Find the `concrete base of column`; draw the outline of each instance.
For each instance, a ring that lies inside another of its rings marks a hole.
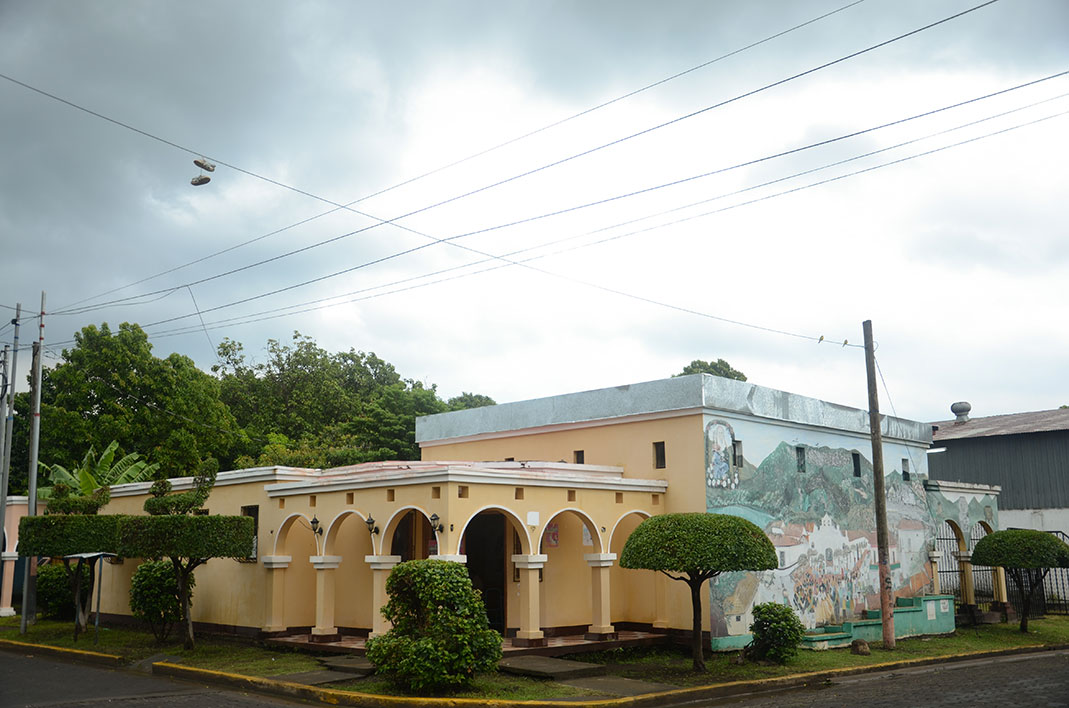
[[[540,637],[521,637],[517,636],[512,639],[513,646],[518,647],[541,647],[546,646],[546,640],[544,636]]]
[[[283,636],[287,635],[287,627],[283,626],[268,626],[261,629],[261,637],[268,638]]]
[[[322,630],[313,628],[310,638],[311,643],[327,643],[340,641],[341,636],[335,627],[330,630]]]
[[[0,617],[6,617],[15,616],[16,613],[13,607],[4,607],[0,609]]]
[[[584,635],[584,639],[588,641],[609,641],[618,639],[618,632],[614,631],[587,631]]]

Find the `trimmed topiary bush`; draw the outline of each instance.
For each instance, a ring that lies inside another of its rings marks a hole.
[[[158,644],[164,644],[176,623],[182,620],[182,603],[173,564],[167,560],[158,561],[147,561],[138,566],[132,577],[130,596],[130,605],[133,616],[147,624],[155,637]],[[190,602],[194,585],[194,575],[189,575]]]
[[[805,634],[805,628],[793,609],[787,605],[771,602],[755,605],[753,609],[753,620],[749,628],[754,638],[746,649],[746,656],[756,660],[766,659],[782,665],[797,654],[798,646]]]
[[[691,639],[692,663],[694,671],[705,671],[702,636],[701,589],[704,582],[724,572],[748,570],[755,571],[778,568],[778,560],[772,543],[760,528],[751,522],[732,515],[699,513],[671,513],[646,518],[628,537],[620,557],[620,567],[660,571],[670,578],[684,582],[689,586],[692,606],[692,632]]]
[[[1028,529],[1011,529],[989,533],[977,542],[972,554],[973,565],[1002,566],[1022,595],[1023,601],[1020,628],[1021,632],[1027,632],[1028,617],[1033,596],[1041,587],[1051,567],[1069,567],[1069,546],[1054,535],[1044,531]]]
[[[501,636],[489,627],[484,604],[479,593],[473,588],[465,566],[457,563],[433,559],[404,562],[395,567],[387,581],[388,602],[382,610],[383,616],[393,624],[391,631],[367,641],[367,656],[375,664],[377,672],[405,691],[423,693],[458,689],[470,683],[476,672],[494,670],[501,655]]]
[[[36,586],[36,596],[37,608],[44,616],[56,619],[69,620],[75,618],[75,609],[73,599],[72,581],[66,569],[58,563],[49,563],[38,567]],[[80,595],[83,605],[89,600],[89,577],[84,565],[81,569],[82,579]]]

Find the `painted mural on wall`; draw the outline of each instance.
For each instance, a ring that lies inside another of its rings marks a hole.
[[[855,619],[862,610],[880,608],[871,463],[859,454],[860,476],[855,476],[854,450],[780,442],[755,466],[746,460],[731,459],[730,426],[713,421],[706,428],[706,482],[708,512],[741,515],[763,528],[775,545],[780,564],[774,572],[724,574],[711,584],[713,637],[747,634],[754,603],[773,601],[792,606],[808,628]],[[932,587],[927,553],[935,538],[936,522],[929,510],[922,477],[903,482],[901,474],[893,471],[885,475],[892,583],[898,595],[912,596]],[[726,474],[721,467],[725,459],[731,468]]]

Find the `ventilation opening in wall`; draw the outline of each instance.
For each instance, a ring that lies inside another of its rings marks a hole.
[[[853,452],[852,455],[853,473],[854,477],[861,478],[861,457],[859,452]]]
[[[585,464],[585,450],[574,450],[573,453],[573,462],[576,464]]]
[[[468,492],[469,488],[465,485],[458,485],[458,498],[468,498]]]
[[[395,502],[395,489],[386,489],[386,502]]]
[[[317,503],[316,495],[310,495],[309,498],[309,507],[312,508],[316,507],[316,501]]]
[[[520,487],[514,488],[514,499],[519,500],[524,500],[524,488]]]
[[[431,499],[441,499],[441,486],[433,486],[431,489]]]
[[[354,493],[352,492],[347,492],[346,495],[346,504],[350,506],[353,505],[354,501]]]
[[[616,492],[615,495],[615,503],[620,504],[622,504],[624,500],[624,496],[622,492]]]
[[[651,502],[653,506],[659,506],[660,504],[660,495],[658,494],[652,494],[652,498]]]
[[[281,510],[285,508],[285,498],[279,498],[278,501],[278,508]]]
[[[567,500],[570,502],[575,502],[576,500],[576,491],[574,490],[568,490],[567,493]]]

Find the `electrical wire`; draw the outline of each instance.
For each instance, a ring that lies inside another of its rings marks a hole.
[[[591,244],[584,244],[575,248],[587,247],[631,235],[643,233],[760,202],[880,169],[984,139],[1066,115],[1069,115],[1068,111],[1038,119],[949,145],[926,151],[843,175],[760,197],[756,199],[696,215],[665,224],[661,224],[625,234],[613,236]],[[795,337],[820,343],[826,341],[830,344],[837,343],[822,336],[806,335],[779,329],[731,319],[660,301],[545,270],[528,266],[545,274],[614,294],[670,309],[752,329]],[[313,307],[293,312],[262,317],[253,314],[246,317],[255,317],[237,324],[248,324],[312,311],[366,300],[470,276],[505,267],[499,264],[483,270],[398,289],[319,307]],[[179,329],[152,334],[152,337],[174,336],[188,333],[190,328]],[[232,318],[221,323],[209,323],[208,328],[215,329],[233,325],[239,318]],[[557,254],[556,253],[538,255],[516,264],[524,265],[529,261]],[[891,148],[886,149],[831,164],[832,166],[871,155]],[[849,344],[845,338],[842,346],[857,347],[862,345]],[[823,167],[805,171],[798,174],[806,174],[825,168]],[[774,180],[768,184],[782,181],[791,177]],[[758,185],[741,191],[748,191],[764,185]],[[457,268],[467,267],[473,264],[466,264]],[[342,296],[335,296],[327,299],[332,300]],[[289,310],[295,306],[290,306],[282,309]],[[389,285],[374,288],[389,287]]]
[[[392,225],[396,222],[513,182],[665,128],[815,73],[954,20],[1000,1],[988,0],[976,6],[817,66],[672,119],[526,171],[415,209],[389,219],[378,219],[376,223],[296,249],[211,276],[190,282],[184,285],[196,285],[233,275],[326,245],[386,225]],[[344,206],[329,200],[293,187],[296,192],[339,207]],[[217,162],[252,176],[258,176],[221,161]],[[287,186],[263,176],[265,181],[281,186]],[[173,288],[146,294],[150,295],[162,292],[174,292]],[[190,152],[189,150],[164,140],[168,144]]]
[[[933,137],[976,125],[983,122],[997,118],[1066,96],[1064,95],[1041,101],[1022,107],[991,116],[948,129],[849,158],[806,170],[731,192],[670,209],[651,216],[645,216],[591,232],[582,235],[589,235],[598,231],[615,228],[700,205],[749,192],[847,163],[886,152]],[[271,296],[330,278],[345,274],[404,255],[430,247],[433,242],[408,249],[404,251],[360,264],[340,271],[260,294],[214,307],[203,312],[212,312]],[[1007,131],[997,131],[980,137],[946,146],[942,148],[863,170],[851,173],[772,195],[778,196],[835,181],[910,159],[966,144],[982,138],[994,136]],[[720,209],[689,217],[653,227],[610,237],[594,243],[600,244],[638,233],[643,233],[669,225],[675,225],[706,216],[762,201],[769,197],[763,197]],[[193,316],[193,314],[185,314],[146,324],[146,328],[181,320]],[[516,263],[508,262],[509,255],[493,256],[493,258],[506,261],[506,265],[522,265],[522,262]],[[1008,129],[1009,130],[1034,124],[1034,121]],[[544,244],[537,247],[544,247]]]
[[[362,197],[260,236],[128,284],[73,303],[63,309],[146,282],[261,240],[386,193],[488,154],[642,93],[808,26],[860,4],[866,0],[856,0],[836,9],[677,73],[621,95],[574,114],[498,144]],[[47,97],[110,122],[194,155],[202,154],[158,137],[145,131],[137,129],[3,74],[0,77]],[[261,179],[268,179],[244,169],[242,173]],[[213,157],[217,164],[231,166]]]

